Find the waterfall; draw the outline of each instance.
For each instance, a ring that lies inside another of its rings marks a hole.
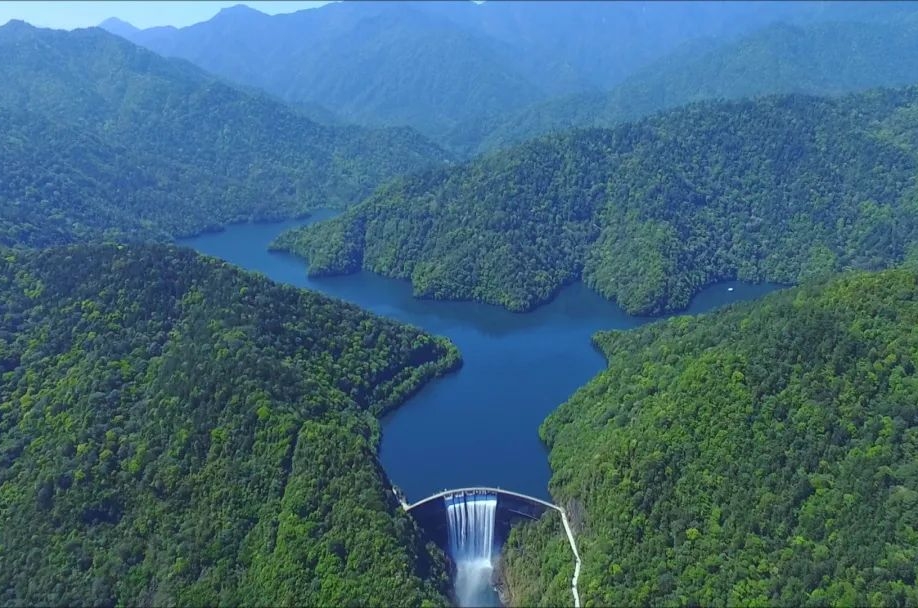
[[[492,494],[482,494],[468,495],[462,494],[444,498],[447,511],[449,530],[449,549],[456,566],[455,594],[459,606],[466,607],[488,604],[493,605],[496,595],[491,585],[491,577],[493,570],[492,555],[495,541],[494,537],[497,502],[497,497]]]

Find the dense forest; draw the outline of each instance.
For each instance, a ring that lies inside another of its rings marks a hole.
[[[24,23],[13,21],[0,28],[0,80],[0,141],[0,246],[41,246],[100,239],[136,240],[186,235],[240,220],[273,219],[304,214],[311,206],[343,206],[368,195],[381,180],[446,160],[445,153],[413,131],[402,129],[379,130],[323,126],[264,94],[233,88],[183,61],[165,59],[100,29],[65,31],[36,29]]]
[[[288,14],[268,15],[244,5],[223,9],[210,20],[187,28],[151,28],[145,31],[127,27],[122,23],[101,26],[162,55],[186,59],[210,72],[235,82],[260,88],[292,104],[311,103],[330,109],[344,122],[377,126],[410,126],[444,144],[450,132],[487,114],[500,113],[546,99],[544,90],[528,76],[521,62],[526,56],[473,28],[462,27],[445,16],[446,3],[344,2]],[[573,93],[580,87],[562,87],[557,92]],[[538,65],[536,59],[524,63]],[[451,136],[461,141],[461,133]]]
[[[417,297],[480,301],[528,312],[578,280],[635,316],[683,311],[701,289],[726,279],[799,285],[747,304],[593,336],[608,366],[547,418],[538,431],[550,451],[551,494],[570,519],[583,561],[578,588],[584,606],[918,606],[918,3],[463,2],[334,2],[317,9],[270,16],[240,4],[194,26],[138,29],[115,18],[91,29],[49,30],[10,20],[0,31],[0,606],[447,606],[452,598],[451,562],[401,506],[379,457],[382,418],[433,379],[462,365],[452,342],[318,294],[286,286],[168,242],[238,222],[302,217],[320,206],[343,209],[334,219],[283,233],[270,247],[304,257],[315,276],[368,271],[410,281]],[[554,514],[513,527],[496,565],[504,599],[521,607],[570,605],[573,561],[561,520]],[[482,340],[476,357],[507,356],[510,341]]]
[[[392,182],[334,220],[283,234],[274,245],[307,257],[312,274],[346,273],[362,268],[412,281],[416,295],[438,298],[482,300],[522,311],[549,300],[563,284],[579,279],[632,313],[658,313],[683,309],[701,287],[726,279],[787,283],[846,269],[877,269],[898,263],[913,250],[918,234],[918,201],[914,190],[918,156],[918,88],[875,91],[837,99],[792,95],[733,102],[701,103],[608,130],[589,130],[550,136],[449,169],[431,170]]]
[[[486,133],[478,147],[479,152],[507,146],[547,133],[586,127],[610,127],[666,109],[704,100],[731,99],[781,93],[803,93],[817,95],[837,95],[882,86],[900,86],[913,84],[918,73],[918,7],[902,2],[902,13],[894,20],[874,23],[856,22],[836,22],[793,25],[782,23],[763,28],[734,41],[725,42],[715,39],[694,40],[635,73],[610,91],[562,97],[529,106],[511,115],[499,115],[479,129]]]
[[[187,29],[162,31],[158,28],[125,35],[128,39],[167,56],[185,58],[215,74],[273,93],[289,103],[311,102],[330,109],[345,122],[376,126],[410,126],[443,144],[449,132],[483,115],[499,113],[546,98],[544,92],[517,67],[512,52],[489,38],[439,17],[435,8],[419,3],[373,3],[341,3],[289,15],[269,16],[242,5],[225,10],[209,21]],[[228,52],[229,47],[242,47],[251,52]],[[579,89],[567,87],[560,90],[568,93]]]
[[[775,22],[805,23],[845,20],[861,22],[897,20],[915,11],[907,3],[741,2],[477,2],[443,0],[435,2],[338,2],[288,14],[267,15],[242,4],[222,10],[210,20],[187,27],[156,27],[140,30],[120,21],[102,23],[103,27],[167,57],[184,58],[216,75],[269,92],[292,104],[310,103],[328,108],[344,122],[378,126],[404,125],[413,127],[459,155],[474,152],[492,130],[524,108],[571,94],[606,91],[689,41],[710,38],[722,43]],[[575,97],[572,108],[583,105]]]
[[[0,605],[444,605],[447,583],[443,553],[424,545],[413,521],[401,511],[376,457],[380,429],[375,417],[396,405],[427,380],[460,363],[452,344],[319,295],[280,285],[186,250],[164,245],[79,245],[36,252],[3,252],[0,265]]]
[[[518,522],[511,531],[502,548],[498,567],[503,601],[505,606],[554,607],[570,606],[572,602],[571,583],[575,564],[561,519],[555,511],[548,511],[537,521]],[[558,546],[567,547],[567,551],[558,551]]]
[[[595,339],[607,357],[609,367],[546,419],[540,433],[551,449],[552,495],[573,513],[583,565],[579,588],[585,606],[668,605],[901,606],[918,604],[918,277],[918,269],[855,273],[772,294],[761,301],[698,317],[678,317],[632,331],[603,333]],[[512,532],[508,562],[521,582],[516,589],[521,605],[536,605],[542,596],[560,597],[571,558],[565,543],[551,540],[557,529],[542,523]]]

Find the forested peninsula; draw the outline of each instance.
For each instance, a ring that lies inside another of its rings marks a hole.
[[[600,333],[595,340],[608,359],[608,367],[549,417],[539,431],[550,448],[551,493],[572,517],[583,562],[579,588],[584,605],[784,605],[904,606],[918,603],[918,304],[918,271],[901,269],[872,273],[854,273],[769,295],[762,300],[695,317],[678,317],[631,331]],[[559,605],[567,597],[572,566],[567,542],[558,528],[547,521],[514,530],[506,546],[506,567],[518,605]]]
[[[322,126],[264,93],[232,87],[184,61],[166,59],[97,28],[69,32],[35,28],[17,20],[0,27],[0,142],[0,245],[42,247],[74,242],[163,240],[216,228],[235,221],[276,219],[302,215],[315,206],[346,206],[366,196],[383,180],[424,167],[444,163],[448,155],[411,129],[376,129]]]
[[[35,252],[6,250],[0,257],[0,605],[31,605],[445,605],[448,584],[443,553],[422,541],[414,522],[402,512],[377,459],[379,428],[376,418],[433,377],[459,364],[458,351],[448,342],[320,295],[284,286],[185,249],[156,245],[78,245]]]
[[[749,101],[697,104],[609,130],[587,130],[543,138],[454,168],[430,171],[391,182],[335,220],[283,234],[274,245],[307,257],[313,275],[348,273],[364,268],[387,276],[410,279],[417,295],[445,299],[476,299],[524,312],[548,300],[566,283],[580,279],[633,314],[656,314],[683,309],[702,287],[726,279],[788,283],[847,269],[878,269],[897,264],[914,252],[918,219],[915,178],[918,167],[918,87],[877,91],[836,99],[796,95],[767,97]]]

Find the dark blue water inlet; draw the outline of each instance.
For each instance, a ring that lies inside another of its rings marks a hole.
[[[392,481],[403,489],[410,503],[445,489],[478,486],[505,488],[549,500],[547,485],[550,475],[545,449],[538,438],[538,427],[547,415],[605,366],[602,356],[591,346],[590,337],[598,330],[632,328],[653,320],[633,317],[578,283],[563,289],[556,299],[530,313],[512,313],[498,307],[477,303],[422,300],[412,297],[410,284],[363,272],[343,277],[309,279],[303,261],[285,254],[267,252],[267,245],[283,230],[304,222],[240,224],[221,232],[185,240],[181,243],[251,270],[260,271],[275,280],[313,289],[354,303],[373,312],[449,337],[459,347],[465,364],[459,371],[429,384],[383,422],[381,461]],[[696,313],[739,300],[755,298],[776,288],[772,285],[749,285],[733,282],[715,286],[696,296],[688,312]],[[331,212],[316,213],[311,221],[329,218]]]

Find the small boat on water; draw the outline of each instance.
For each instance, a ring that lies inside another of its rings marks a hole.
[[[734,288],[732,287],[728,287],[728,292],[733,292],[734,290]]]

